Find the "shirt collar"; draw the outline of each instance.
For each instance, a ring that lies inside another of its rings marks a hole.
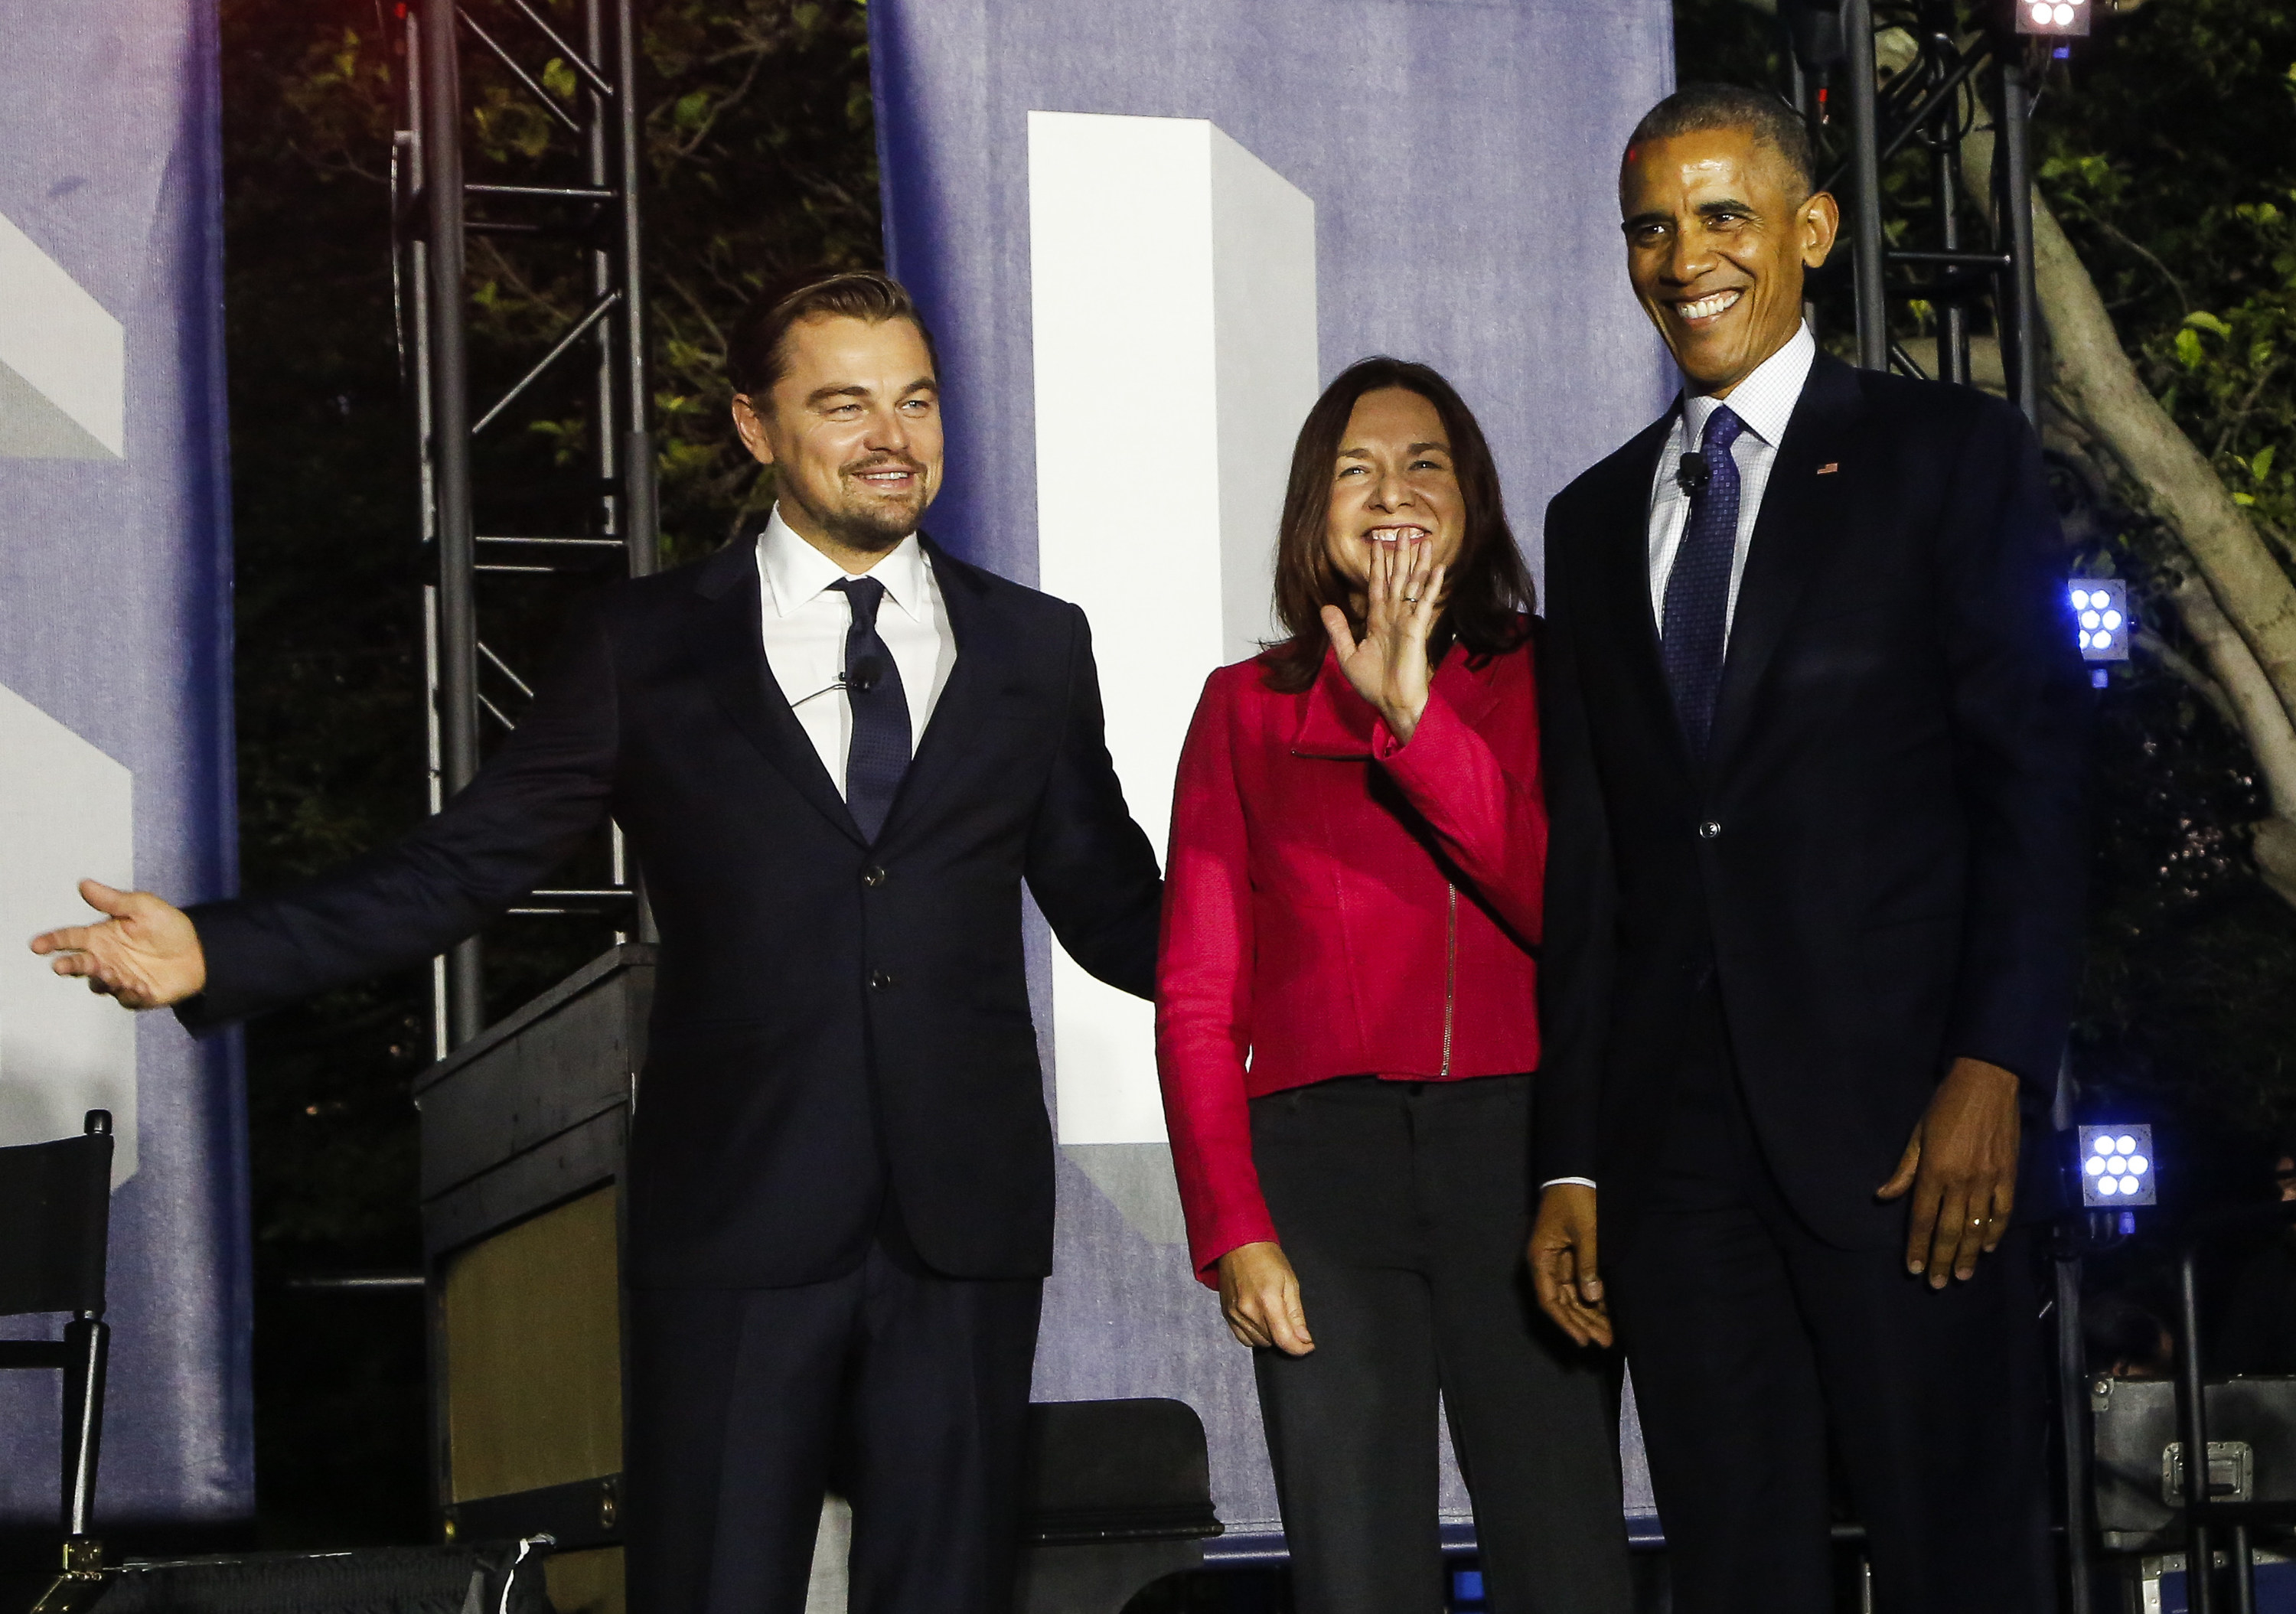
[[[758,562],[770,607],[779,618],[791,617],[849,574],[792,530],[783,519],[776,504],[758,539]],[[911,533],[865,574],[883,585],[888,598],[913,619],[924,619],[930,564],[916,534]]]
[[[1726,403],[1745,426],[1773,448],[1780,444],[1816,355],[1816,344],[1807,324],[1802,324],[1786,344],[1759,365],[1722,399],[1708,395],[1685,395],[1683,411],[1684,426],[1690,443],[1700,443],[1709,417]]]

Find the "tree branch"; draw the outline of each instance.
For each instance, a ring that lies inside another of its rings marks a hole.
[[[2181,652],[2148,629],[2139,629],[2131,636],[2134,648],[2145,651],[2206,700],[2229,729],[2245,735],[2240,715],[2221,685]]]
[[[2204,656],[2255,756],[2275,815],[2296,822],[2296,729],[2247,644],[2221,610],[2210,586],[2200,577],[2186,577],[2170,592],[2180,619]]]
[[[2210,455],[2211,461],[2224,453],[2233,441],[2235,432],[2255,412],[2256,402],[2267,382],[2280,365],[2276,357],[2267,362],[2259,371],[2240,405],[2226,421]]]
[[[2154,254],[2106,220],[2092,213],[2086,216],[2087,222],[2149,264],[2166,280],[2180,304],[2180,315],[2190,314],[2191,305],[2182,281]]]
[[[2121,344],[2091,277],[2037,189],[2032,201],[2035,274],[2054,360],[2053,395],[2113,456],[2193,556],[2223,613],[2249,647],[2277,699],[2283,723],[2296,710],[2296,587],[2205,457],[2146,389]],[[1966,180],[1980,195],[1989,194],[1994,135],[1977,129],[1963,143],[1962,160]]]

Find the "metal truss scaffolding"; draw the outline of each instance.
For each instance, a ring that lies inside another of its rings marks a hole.
[[[1927,373],[1890,331],[1890,310],[1919,300],[1934,310],[1937,380],[1971,384],[1971,306],[1988,302],[2002,349],[2008,396],[2038,424],[2040,335],[2032,266],[2029,119],[2038,76],[2028,53],[2048,46],[2007,31],[2005,8],[1948,0],[1787,0],[1782,10],[1791,42],[1792,95],[1816,133],[1831,122],[1833,83],[1839,78],[1847,148],[1821,176],[1821,188],[1846,194],[1844,232],[1855,294],[1858,364],[1926,379]],[[1978,221],[1996,220],[1989,250],[1970,246],[1963,229],[1972,203],[1960,176],[1961,140],[1980,117],[1989,119],[1996,136],[1994,168]],[[1911,145],[1926,153],[1929,184],[1894,243],[1886,226],[1883,170]],[[1898,30],[1915,45],[1912,60],[1881,86],[1874,68],[1877,24]]]
[[[431,810],[477,773],[487,725],[506,733],[531,690],[528,676],[487,641],[480,617],[513,612],[519,588],[552,576],[620,565],[641,576],[658,567],[658,528],[641,272],[640,141],[634,0],[420,0],[400,8],[406,36],[404,119],[394,144],[394,269],[422,447],[422,536],[432,565],[425,596]],[[539,340],[521,371],[484,397],[475,389],[469,330],[472,281],[467,248],[482,236],[535,262],[538,253],[586,291],[586,307]],[[549,400],[583,419],[580,448],[546,468],[547,488],[504,486],[500,459],[474,461],[474,447],[498,439]],[[621,935],[652,930],[616,830],[603,862],[611,873],[591,889],[538,890],[512,911],[523,914],[610,916]],[[434,966],[434,1033],[438,1057],[473,1037],[486,1022],[481,944],[470,939]],[[481,138],[488,116],[522,119],[509,177],[542,183],[491,183],[469,177],[470,166],[504,167],[504,141]],[[546,508],[553,520],[481,526],[501,508]],[[480,107],[466,98],[466,60],[489,94]]]

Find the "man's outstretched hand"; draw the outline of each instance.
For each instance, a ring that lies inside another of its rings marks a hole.
[[[2021,1131],[2018,1077],[2004,1068],[1971,1058],[1956,1059],[1916,1127],[1893,1176],[1876,1192],[1884,1201],[1912,1194],[1906,1254],[1907,1272],[1926,1277],[1933,1290],[1974,1275],[1980,1253],[1991,1253],[2009,1227],[2013,1204]]]
[[[86,978],[92,991],[111,995],[126,1008],[139,1010],[166,1007],[199,995],[206,984],[205,961],[196,930],[186,914],[150,892],[122,892],[93,880],[83,880],[78,888],[85,902],[108,916],[97,923],[56,930],[34,938],[29,946],[34,954],[54,956],[53,969],[57,975]]]

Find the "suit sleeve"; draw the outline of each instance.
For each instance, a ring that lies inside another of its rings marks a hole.
[[[1958,456],[1939,541],[1940,600],[1958,781],[1972,838],[1966,924],[1947,1053],[2004,1066],[2044,1098],[2054,1090],[2073,995],[2084,905],[2087,842],[2083,793],[2088,700],[2063,581],[2062,541],[2036,439],[2021,414],[1997,402],[1985,409]]]
[[[1607,815],[1595,758],[1577,648],[1585,629],[1572,572],[1569,509],[1560,498],[1550,506],[1546,528],[1548,610],[1538,684],[1548,832],[1544,941],[1538,962],[1543,1062],[1534,1085],[1533,1167],[1536,1182],[1597,1177],[1603,1074],[1615,964],[1616,886]]]
[[[1161,881],[1152,845],[1128,812],[1105,741],[1103,715],[1086,619],[1072,606],[1073,621],[1067,707],[1053,769],[1032,827],[1027,855],[1027,883],[1059,941],[1073,959],[1095,978],[1139,997],[1152,998]]]
[[[1516,710],[1503,709],[1489,727],[1503,738],[1503,749],[1464,721],[1440,693],[1433,691],[1408,743],[1398,743],[1382,720],[1374,727],[1374,755],[1426,823],[1476,895],[1491,906],[1525,945],[1536,946],[1541,938],[1543,889],[1549,827],[1540,777],[1537,712],[1529,690],[1520,690]],[[1533,654],[1528,644],[1514,653],[1528,659]]]
[[[283,895],[198,905],[190,910],[207,961],[207,988],[176,1011],[187,1028],[202,1033],[322,990],[431,957],[480,930],[565,860],[606,815],[616,758],[615,688],[607,636],[594,612],[585,612],[570,629],[558,657],[519,725],[465,789],[398,844]]]
[[[1251,1043],[1255,942],[1248,833],[1234,756],[1234,700],[1217,672],[1205,688],[1185,742],[1176,785],[1157,1014],[1157,1056],[1173,1157],[1194,1269],[1208,1283],[1218,1257],[1245,1243],[1275,1241],[1275,1231],[1259,1184],[1252,1152],[1245,1079]]]

